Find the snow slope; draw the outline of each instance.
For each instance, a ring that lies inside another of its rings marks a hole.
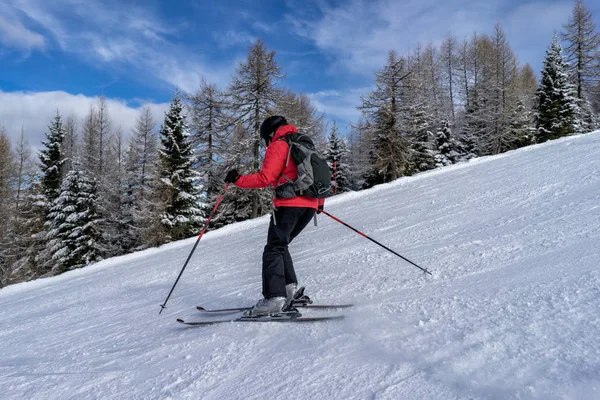
[[[260,262],[269,218],[239,223],[205,235],[163,314],[157,314],[196,238],[113,259],[56,277],[0,289],[0,398],[5,399],[546,399],[600,399],[600,131],[583,136],[576,136],[403,179],[363,192],[343,195],[329,201],[326,210],[433,272],[433,278],[328,218],[320,216],[319,227],[310,226],[291,246],[299,278],[317,302],[354,302],[358,304],[345,320],[312,324],[236,323],[189,328],[175,322],[175,318],[200,319],[194,305],[209,307],[250,305],[260,297]]]

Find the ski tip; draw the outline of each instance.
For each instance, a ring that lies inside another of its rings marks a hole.
[[[196,308],[200,311],[206,311],[206,309],[204,307],[200,306],[196,306]]]
[[[185,323],[185,321],[183,319],[179,318],[177,318],[177,322],[181,323]]]

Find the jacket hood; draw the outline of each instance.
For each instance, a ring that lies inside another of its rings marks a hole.
[[[294,133],[298,133],[298,129],[293,125],[288,124],[281,127],[276,131],[272,141],[273,142],[287,135]]]

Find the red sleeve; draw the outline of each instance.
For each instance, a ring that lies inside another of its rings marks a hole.
[[[276,182],[283,172],[284,170],[289,148],[287,144],[284,140],[279,140],[272,143],[267,149],[261,171],[257,173],[241,176],[235,183],[236,186],[247,189],[258,188],[265,188]]]
[[[325,198],[320,198],[322,199],[319,199],[318,205],[320,206],[324,206]]]

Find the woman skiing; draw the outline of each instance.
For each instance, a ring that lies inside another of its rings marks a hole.
[[[267,243],[264,249],[262,260],[262,290],[263,296],[247,314],[249,316],[258,316],[281,313],[286,304],[290,305],[297,286],[297,279],[288,247],[290,243],[307,225],[315,214],[323,210],[324,199],[298,195],[281,197],[276,196],[274,200],[274,211],[271,217],[268,232]],[[284,140],[285,136],[299,132],[296,127],[288,123],[283,116],[273,116],[264,120],[260,128],[260,135],[267,146],[265,158],[260,172],[247,175],[240,175],[236,169],[229,171],[224,181],[245,189],[265,188],[272,185],[276,188],[281,185],[294,180],[298,177],[298,169],[290,154],[288,141]]]

